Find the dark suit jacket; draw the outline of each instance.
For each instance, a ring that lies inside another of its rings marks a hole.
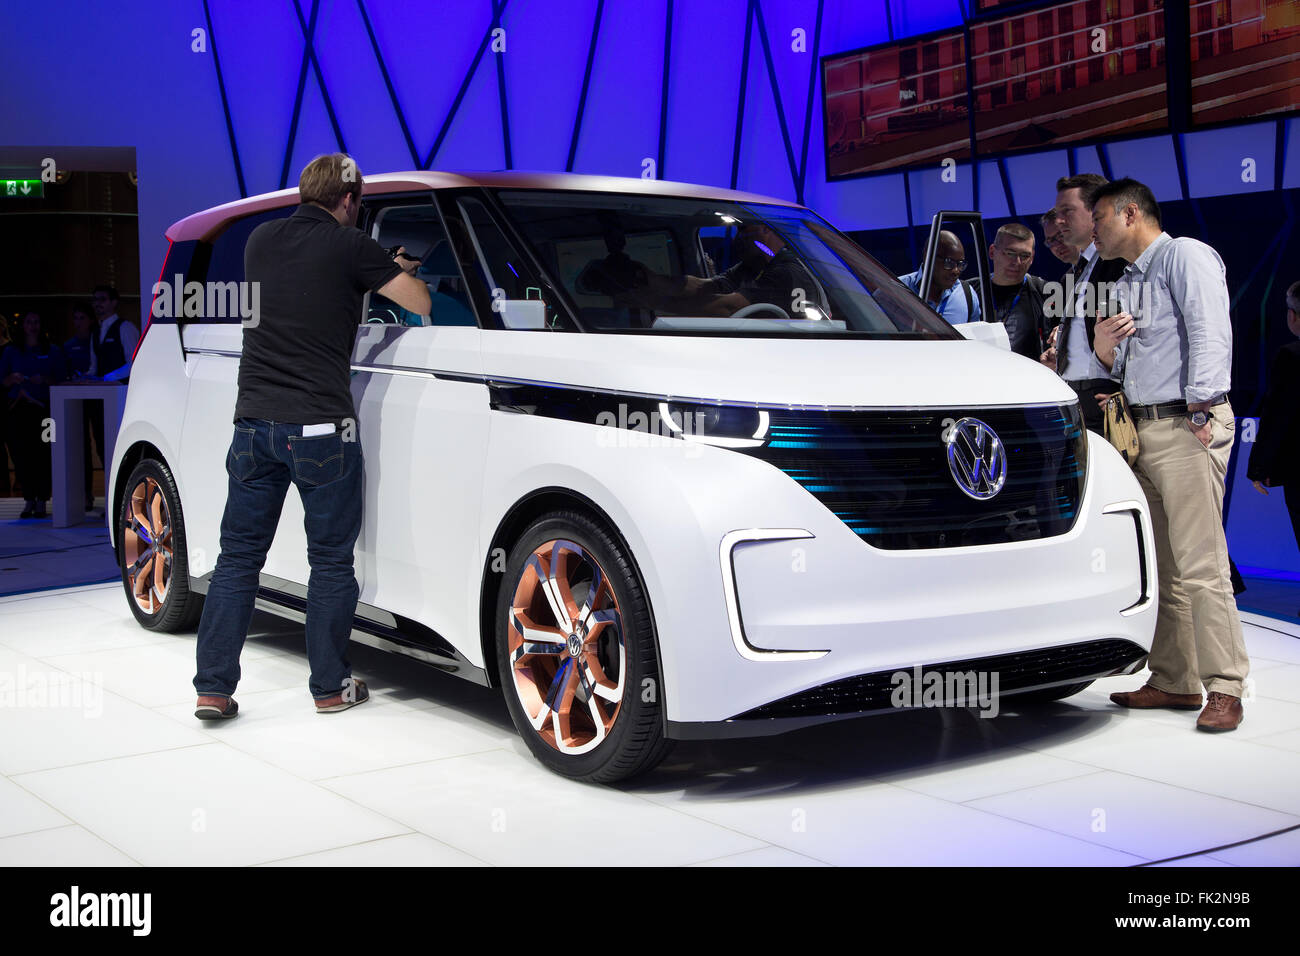
[[[1076,293],[1082,294],[1084,286],[1118,282],[1129,263],[1124,259],[1116,258],[1108,260],[1104,259],[1096,263],[1087,282],[1076,285]],[[1067,314],[1062,323],[1065,327],[1058,336],[1058,372],[1064,373],[1066,366],[1064,361],[1065,355],[1065,345],[1069,331],[1069,325],[1080,318]],[[1096,317],[1095,312],[1082,316],[1085,324],[1088,345],[1090,349],[1094,347]],[[1099,302],[1094,290],[1093,301]],[[1073,302],[1070,302],[1066,308],[1073,309]]]
[[[1268,391],[1265,398],[1257,437],[1250,455],[1247,476],[1252,481],[1270,482],[1274,485],[1300,484],[1300,340],[1284,346],[1277,355],[1270,374]]]

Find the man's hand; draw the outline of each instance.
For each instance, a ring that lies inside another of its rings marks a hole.
[[[1133,317],[1126,311],[1102,320],[1096,323],[1094,331],[1094,351],[1105,366],[1110,368],[1114,360],[1114,349],[1125,339],[1135,333]]]
[[[1204,447],[1208,448],[1212,439],[1212,420],[1207,420],[1205,424],[1199,428],[1194,425],[1189,418],[1185,419],[1189,430],[1194,434]]]
[[[3,385],[6,387],[11,387],[20,383],[25,379],[19,372],[13,372],[3,380]]]
[[[404,247],[399,247],[394,256],[394,261],[409,275],[415,275],[416,270],[422,261],[406,254]]]
[[[1097,402],[1099,407],[1104,415],[1107,403],[1113,393],[1095,393],[1094,397]]]
[[[1253,481],[1252,484],[1258,492],[1266,496],[1269,494],[1268,488],[1260,481]]]
[[[1048,348],[1040,355],[1040,363],[1051,369],[1054,373],[1057,369],[1057,341],[1060,325],[1056,325],[1051,331],[1048,338]]]

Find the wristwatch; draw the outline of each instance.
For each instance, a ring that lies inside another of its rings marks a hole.
[[[1214,417],[1211,411],[1193,411],[1188,413],[1188,418],[1192,425],[1198,428],[1203,427]]]

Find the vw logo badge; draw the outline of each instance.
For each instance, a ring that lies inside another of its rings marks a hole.
[[[997,495],[1005,484],[1007,468],[1005,448],[996,434],[986,423],[974,418],[964,418],[953,424],[946,441],[948,465],[954,480],[963,493],[976,500],[987,500]]]

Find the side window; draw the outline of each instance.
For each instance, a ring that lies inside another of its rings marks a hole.
[[[475,267],[473,273],[485,286],[487,310],[487,327],[541,330],[566,329],[570,327],[563,308],[526,259],[520,255],[498,226],[480,199],[467,195],[456,202],[456,208],[468,228],[466,237]]]
[[[398,325],[475,326],[476,322],[459,263],[468,250],[458,250],[443,227],[436,209],[428,202],[417,205],[389,206],[377,211],[372,236],[386,248],[404,247],[405,253],[421,261],[414,275],[428,285],[431,301],[431,315],[420,316],[410,312],[378,293],[370,294],[365,313],[365,322]]]
[[[231,223],[212,242],[200,242],[195,252],[190,278],[207,281],[207,297],[214,299],[215,308],[205,308],[202,317],[189,320],[205,323],[236,324],[240,322],[238,308],[221,307],[233,295],[238,295],[238,286],[230,283],[242,283],[245,277],[244,252],[246,243],[253,230],[262,223],[291,216],[297,206],[290,205],[244,217]]]

